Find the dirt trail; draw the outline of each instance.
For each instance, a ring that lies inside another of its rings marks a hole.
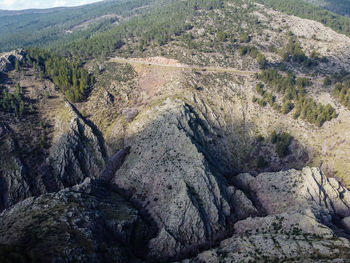
[[[210,66],[212,67],[191,65],[176,63],[160,62],[156,62],[156,60],[138,59],[130,58],[132,59],[128,59],[117,57],[115,57],[110,59],[111,62],[126,63],[128,63],[132,65],[148,65],[154,67],[162,67],[182,69],[195,70],[211,72],[225,72],[232,73],[238,75],[245,75],[243,76],[252,75],[259,72],[257,71],[244,71],[233,68],[216,67]]]

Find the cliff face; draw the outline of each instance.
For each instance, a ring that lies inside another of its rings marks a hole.
[[[191,107],[180,100],[167,99],[155,106],[144,111],[131,123],[127,132],[130,136],[124,143],[132,147],[122,167],[117,172],[114,179],[114,183],[132,193],[132,197],[140,203],[141,209],[145,209],[156,222],[159,229],[157,237],[151,240],[149,245],[151,258],[157,257],[161,258],[174,257],[192,249],[193,247],[210,244],[230,232],[230,222],[236,218],[249,212],[255,213],[255,209],[248,206],[242,209],[233,205],[232,200],[238,201],[235,187],[229,186],[226,180],[217,168],[208,160],[209,147],[215,134],[212,134],[208,125]]]
[[[47,162],[51,169],[51,171],[48,175],[47,182],[47,188],[55,190],[81,183],[86,178],[97,178],[101,176],[105,163],[105,157],[102,138],[98,138],[93,129],[67,101],[65,104],[65,108],[57,118],[55,123],[55,133]]]
[[[100,141],[89,124],[77,113],[71,105],[67,102],[64,107],[62,114],[57,116],[54,131],[54,137],[46,159],[43,163],[35,164],[40,166],[39,174],[35,174],[32,169],[24,164],[20,154],[21,150],[13,137],[13,132],[3,125],[1,129],[2,134],[0,139],[1,151],[0,161],[2,165],[0,169],[0,184],[1,188],[0,209],[7,208],[28,197],[58,190],[81,183],[86,178],[97,178],[101,176],[105,162],[104,160],[103,141]]]

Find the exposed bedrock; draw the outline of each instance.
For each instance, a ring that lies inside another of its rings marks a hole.
[[[213,244],[216,239],[221,239],[228,233],[232,231],[231,222],[257,213],[251,202],[240,190],[228,185],[225,179],[217,168],[213,158],[207,158],[215,134],[211,133],[209,126],[204,119],[200,118],[193,108],[182,101],[178,100],[166,99],[158,104],[141,112],[130,125],[127,132],[129,137],[124,144],[132,146],[130,152],[123,166],[117,171],[114,181],[118,186],[130,192],[133,198],[156,222],[159,230],[158,234],[149,244],[149,257],[153,258],[164,259],[171,257],[182,256],[196,248]]]
[[[137,255],[141,253],[147,241],[149,234],[147,226],[140,217],[139,212],[135,209],[115,190],[103,183],[87,178],[82,184],[69,188],[64,189],[56,193],[46,194],[36,198],[31,197],[13,206],[10,210],[6,210],[0,214],[0,244],[13,248],[20,248],[20,253],[28,253],[35,256],[40,262],[129,262],[135,260]]]

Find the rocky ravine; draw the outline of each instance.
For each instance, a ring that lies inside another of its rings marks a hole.
[[[262,173],[255,177],[249,174],[240,174],[227,180],[213,160],[212,153],[216,146],[216,134],[204,117],[190,105],[179,99],[166,98],[145,108],[127,127],[125,143],[126,148],[112,157],[103,172],[93,165],[87,169],[91,178],[102,176],[109,181],[103,182],[85,179],[78,153],[87,153],[102,152],[97,139],[76,112],[68,103],[66,114],[58,117],[69,121],[68,135],[64,132],[66,139],[54,140],[54,145],[59,141],[68,142],[57,148],[57,156],[68,156],[55,167],[64,168],[50,170],[51,176],[61,183],[58,188],[77,183],[78,185],[52,193],[26,199],[0,213],[0,244],[29,251],[44,262],[131,262],[140,258],[149,262],[169,262],[179,259],[189,262],[281,262],[289,261],[310,262],[345,262],[350,255],[350,245],[348,237],[350,214],[350,193],[334,179],[327,179],[318,169],[310,168],[273,173]],[[95,147],[85,143],[79,143],[80,147],[74,148],[76,138],[89,138]],[[70,176],[77,180],[65,183],[64,179]],[[119,190],[113,189],[110,180],[116,184]],[[86,165],[92,157],[85,157]],[[62,137],[58,131],[56,139]],[[196,254],[195,258],[185,259]]]
[[[76,185],[84,181],[85,178],[96,178],[101,175],[104,167],[105,157],[102,144],[90,126],[68,102],[62,107],[60,115],[59,113],[56,118],[55,135],[46,160],[41,164],[41,170],[39,174],[33,173],[30,167],[26,167],[21,159],[20,152],[15,141],[12,136],[12,131],[5,126],[1,126],[2,132],[0,139],[0,190],[0,210],[7,208],[30,196],[37,196],[44,193],[57,191],[63,188]]]

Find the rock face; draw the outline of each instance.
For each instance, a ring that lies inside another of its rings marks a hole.
[[[20,160],[16,155],[16,150],[14,141],[9,137],[0,138],[0,200],[0,211],[15,204],[20,201],[31,195],[27,176],[25,168]]]
[[[16,60],[20,61],[19,62],[23,61],[25,57],[25,53],[23,49],[19,49],[21,50],[12,51],[7,53],[0,54],[0,72],[7,72],[14,69]]]
[[[43,195],[37,198],[30,198],[17,204],[10,210],[5,210],[0,216],[0,244],[20,247],[25,251],[29,251],[42,262],[129,262],[136,258],[129,251],[136,253],[140,251],[146,240],[147,232],[147,227],[141,219],[137,211],[114,190],[99,182],[92,182],[87,178],[82,184],[62,190],[56,193]]]
[[[230,231],[230,223],[235,217],[244,216],[248,212],[257,212],[254,208],[250,210],[242,206],[233,207],[234,203],[239,204],[247,198],[234,187],[229,187],[225,179],[214,166],[206,159],[207,149],[212,139],[212,135],[205,120],[201,119],[190,106],[179,100],[166,99],[166,100],[151,108],[140,113],[134,121],[130,124],[128,132],[131,136],[124,143],[132,146],[131,150],[122,167],[117,171],[114,181],[118,186],[132,193],[133,198],[156,222],[159,230],[157,236],[149,242],[149,257],[161,259],[185,255],[187,251],[197,246],[210,244]]]
[[[255,203],[259,203],[268,215],[264,217],[250,217],[234,224],[235,233],[232,237],[221,242],[219,248],[201,253],[195,258],[184,262],[281,262],[289,261],[298,262],[347,262],[350,257],[350,244],[344,232],[337,227],[342,225],[334,225],[341,217],[343,225],[347,226],[348,220],[350,200],[350,193],[334,179],[325,177],[318,169],[306,167],[301,171],[292,170],[275,173],[264,173],[254,177],[248,174],[242,174],[236,177],[237,183],[256,197]]]
[[[42,164],[40,164],[41,170],[40,174],[32,174],[30,167],[24,166],[23,159],[19,156],[20,150],[16,145],[15,141],[12,137],[12,133],[2,124],[0,128],[0,211],[11,206],[24,199],[30,196],[36,196],[45,193],[58,191],[63,188],[73,186],[84,181],[85,178],[96,178],[101,177],[105,165],[103,145],[91,127],[74,109],[68,102],[62,116],[58,116],[55,129],[55,136],[46,161]]]
[[[327,178],[321,173],[319,169],[306,167],[301,171],[292,170],[275,173],[264,173],[259,175],[255,178],[247,174],[242,174],[236,177],[237,182],[242,188],[255,193],[259,202],[268,214],[274,214],[292,211],[300,211],[310,209],[318,219],[324,222],[330,222],[334,214],[342,218],[346,217],[350,215],[350,193],[337,181],[333,178]]]
[[[103,144],[99,140],[93,130],[67,101],[65,113],[57,119],[55,130],[56,131],[48,160],[48,164],[52,167],[52,174],[47,175],[45,184],[50,192],[80,183],[86,178],[96,178],[101,176],[105,164]]]

